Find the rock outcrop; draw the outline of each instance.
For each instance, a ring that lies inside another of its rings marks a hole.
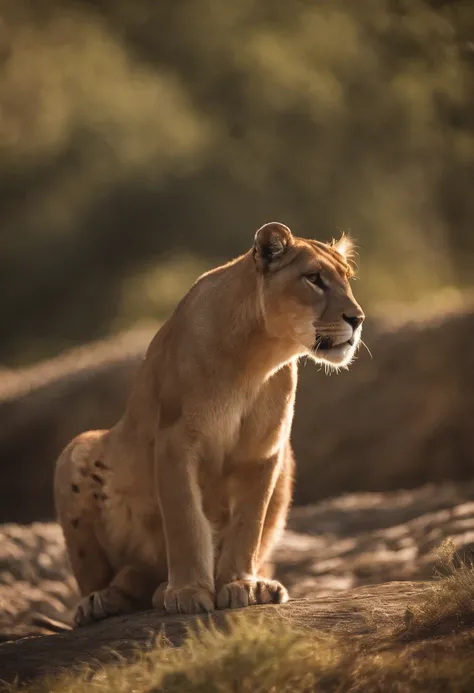
[[[137,650],[152,647],[158,636],[165,637],[170,644],[181,645],[187,630],[198,623],[213,624],[219,628],[226,628],[226,619],[237,612],[215,611],[211,616],[174,616],[153,610],[129,616],[111,618],[103,622],[65,633],[28,638],[0,644],[0,691],[2,682],[16,681],[20,683],[45,675],[53,675],[85,665],[96,667],[105,662],[116,661],[122,657],[132,657]],[[410,602],[418,598],[427,587],[425,583],[402,582],[385,584],[362,588],[323,598],[293,600],[283,605],[250,606],[245,612],[247,618],[281,619],[284,623],[333,633],[342,632],[351,638],[368,632],[378,602],[380,606],[379,618],[388,621],[401,616]]]

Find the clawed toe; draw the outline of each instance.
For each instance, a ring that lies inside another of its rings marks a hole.
[[[74,619],[74,626],[79,627],[84,626],[97,621],[102,620],[108,616],[104,612],[103,602],[100,592],[95,592],[82,599],[77,608]]]
[[[283,603],[288,601],[288,593],[284,586],[276,580],[271,580],[258,577],[252,579],[246,579],[236,580],[223,585],[217,596],[217,606],[220,609],[233,608],[240,608],[256,604]]]
[[[178,589],[167,587],[164,596],[164,605],[167,613],[193,614],[200,613],[208,613],[214,610],[214,595],[207,589],[196,586],[192,586]]]
[[[104,590],[95,592],[82,599],[77,607],[74,618],[74,626],[79,627],[103,620],[110,617],[126,613],[133,611],[133,605],[121,595],[118,591],[111,587]]]

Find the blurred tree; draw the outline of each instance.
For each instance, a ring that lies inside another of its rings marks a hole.
[[[246,250],[258,224],[279,217],[299,234],[331,238],[340,226],[351,231],[359,241],[364,271],[359,290],[360,299],[410,299],[446,284],[464,285],[472,280],[474,198],[470,195],[474,170],[474,5],[468,0],[442,2],[415,0],[363,0],[359,2],[292,0],[240,0],[235,4],[214,0],[183,0],[179,3],[119,0],[3,0],[0,5],[0,302],[3,326],[0,356],[5,364],[33,360],[70,344],[103,335],[117,322],[126,281],[159,262],[165,252],[184,249],[211,263]],[[136,302],[137,318],[151,309]]]

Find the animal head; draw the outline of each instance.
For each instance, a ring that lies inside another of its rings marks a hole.
[[[354,356],[360,341],[364,314],[351,291],[350,280],[354,273],[351,262],[354,251],[352,239],[344,235],[337,241],[326,243],[294,237],[286,225],[271,221],[256,232],[253,253],[254,262],[260,275],[261,301],[267,331],[273,336],[291,340],[299,348],[299,353],[309,355],[316,361],[338,367],[348,365]]]

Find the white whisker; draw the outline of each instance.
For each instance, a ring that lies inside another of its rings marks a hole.
[[[364,347],[367,351],[371,359],[373,359],[373,356],[369,348],[366,344],[361,338],[360,341],[360,342]]]

